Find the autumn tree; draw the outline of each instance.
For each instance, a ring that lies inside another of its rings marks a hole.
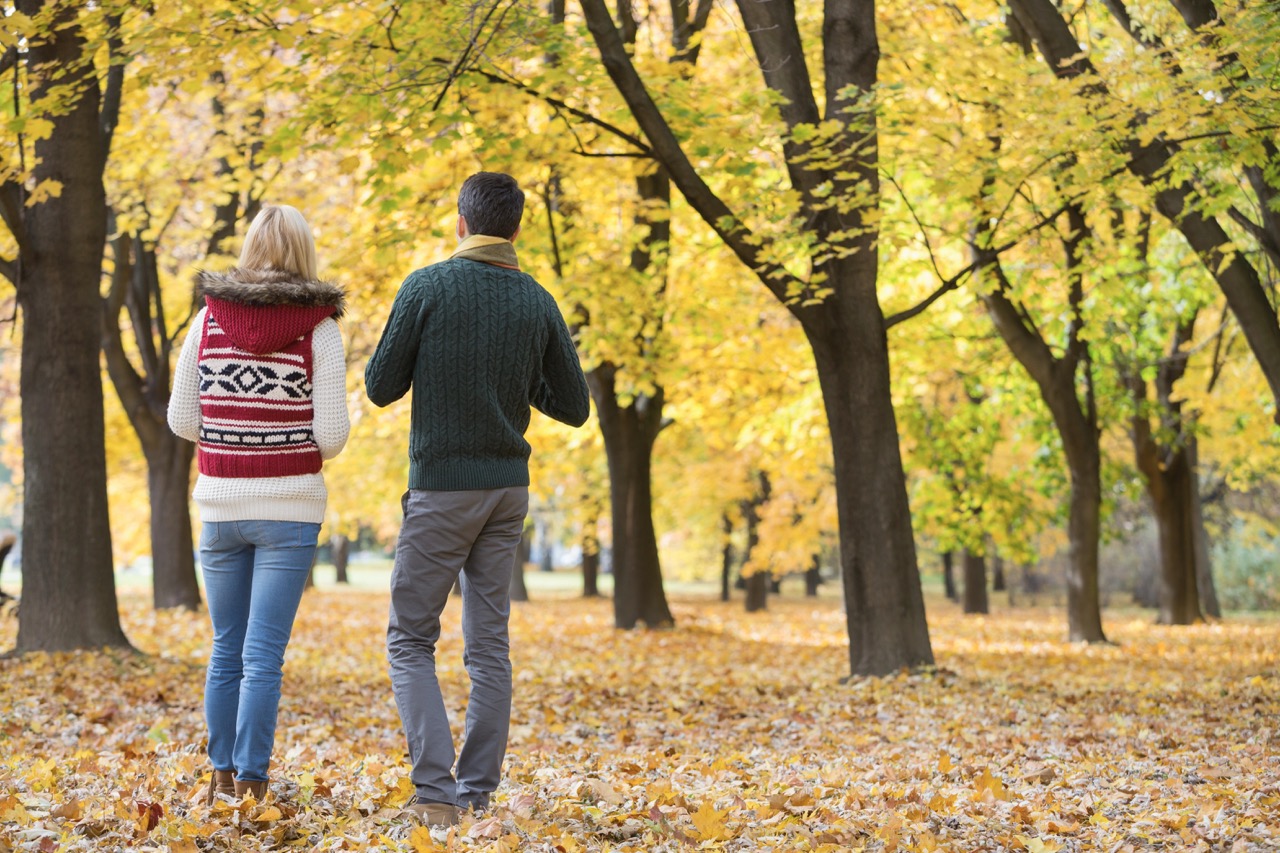
[[[744,2],[737,4],[767,85],[781,100],[779,111],[790,133],[784,147],[790,184],[798,199],[794,217],[813,241],[808,275],[793,273],[707,183],[707,176],[690,160],[660,106],[652,99],[602,0],[583,0],[582,8],[603,63],[662,166],[688,202],[801,323],[814,355],[831,432],[840,516],[840,547],[850,641],[850,669],[853,674],[883,674],[907,666],[932,662],[890,389],[885,319],[876,296],[877,257],[875,215],[879,183],[875,152],[875,120],[868,99],[876,81],[878,57],[873,4],[864,0],[827,3],[822,30],[822,85],[826,106],[820,110],[802,43],[800,21],[790,4]]]
[[[120,626],[115,592],[107,501],[103,401],[99,369],[101,314],[98,286],[107,228],[103,175],[118,114],[124,71],[116,34],[120,20],[100,6],[20,0],[5,21],[6,45],[0,69],[16,75],[10,107],[18,137],[7,153],[0,209],[18,251],[0,267],[16,288],[22,316],[21,400],[24,482],[22,603],[16,652],[128,645]],[[100,69],[93,59],[100,46],[108,48],[110,65]],[[27,152],[35,158],[28,169]]]

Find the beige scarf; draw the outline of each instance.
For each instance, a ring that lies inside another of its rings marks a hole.
[[[513,244],[508,240],[486,235],[472,235],[465,239],[452,254],[450,258],[462,258],[516,270],[520,268]]]

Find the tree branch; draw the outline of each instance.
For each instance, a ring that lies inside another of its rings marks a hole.
[[[762,241],[743,224],[705,182],[689,160],[661,112],[647,91],[633,64],[602,0],[582,0],[582,9],[607,71],[652,147],[655,156],[665,167],[672,180],[690,204],[715,231],[740,260],[756,273],[764,284],[786,305],[789,299],[788,284],[797,280],[779,264],[762,259],[760,247]]]
[[[108,67],[99,116],[100,131],[103,141],[103,151],[109,153],[114,132],[119,120],[125,69],[125,62],[120,58],[124,56],[123,41],[120,36],[121,19],[119,15],[106,15],[108,30]]]

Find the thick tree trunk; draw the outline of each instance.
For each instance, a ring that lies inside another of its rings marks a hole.
[[[1148,482],[1148,494],[1151,500],[1159,534],[1161,573],[1159,623],[1171,625],[1187,625],[1202,621],[1197,583],[1193,504],[1199,497],[1192,493],[1192,479],[1185,448],[1179,448],[1158,472],[1156,483]]]
[[[525,602],[530,601],[524,576],[525,567],[531,555],[531,540],[533,531],[532,526],[526,526],[524,530],[516,552],[510,584],[510,600],[517,602]]]
[[[1079,436],[1074,441],[1064,436],[1064,444],[1076,448],[1067,452],[1071,481],[1070,514],[1068,527],[1070,563],[1067,600],[1070,640],[1086,642],[1106,642],[1100,619],[1099,560],[1101,503],[1100,452],[1096,430],[1090,430],[1090,434]]]
[[[944,551],[941,556],[943,571],[944,590],[946,598],[952,601],[959,602],[959,596],[954,575],[954,559],[953,552],[949,551]]]
[[[840,536],[839,548],[850,648],[850,668],[853,675],[884,675],[905,668],[934,662],[929,639],[891,393],[887,343],[872,276],[850,287],[847,306],[832,298],[824,308],[828,317],[839,311],[840,322],[818,331],[806,328],[814,353],[831,434]]]
[[[103,401],[99,357],[101,338],[100,272],[106,233],[106,202],[102,179],[108,143],[99,122],[100,91],[95,67],[85,59],[87,47],[74,20],[77,10],[68,4],[54,17],[58,24],[30,42],[25,60],[32,69],[59,69],[59,84],[79,88],[81,95],[73,107],[53,113],[51,134],[35,142],[34,183],[60,182],[62,193],[22,211],[18,293],[23,319],[20,385],[24,475],[22,594],[16,652],[128,646],[118,618],[107,502]],[[32,71],[31,112],[40,112],[47,84],[46,76]],[[16,10],[35,18],[45,15],[43,0],[19,0]]]
[[[767,609],[767,602],[769,591],[769,574],[763,571],[759,571],[745,578],[746,585],[745,610],[749,613],[762,611]]]
[[[1192,481],[1191,493],[1194,498],[1191,509],[1195,544],[1197,587],[1204,615],[1213,618],[1221,618],[1222,614],[1213,578],[1208,536],[1203,515],[1203,503],[1201,497],[1198,458],[1198,442],[1194,435],[1187,438],[1189,463]]]
[[[661,426],[662,397],[640,396],[626,406],[621,406],[614,391],[612,372],[598,367],[589,378],[604,440],[611,485],[611,499],[615,626],[631,630],[642,622],[650,628],[672,625],[673,621],[663,586],[652,514],[651,479],[652,446]]]
[[[348,568],[350,553],[350,539],[343,534],[333,534],[330,540],[331,559],[335,569],[335,582],[341,584],[349,584]]]
[[[146,449],[151,516],[150,535],[153,569],[153,605],[156,609],[183,608],[194,611],[198,609],[201,599],[196,576],[189,500],[191,467],[195,446],[165,430],[157,432],[157,446]]]
[[[984,556],[965,550],[963,557],[964,576],[963,593],[963,613],[968,614],[989,614],[989,606],[987,590],[986,564]]]

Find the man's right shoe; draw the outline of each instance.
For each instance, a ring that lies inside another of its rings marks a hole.
[[[405,807],[405,811],[429,827],[446,827],[458,825],[459,820],[457,807],[451,804],[425,801],[419,797],[414,797]]]

